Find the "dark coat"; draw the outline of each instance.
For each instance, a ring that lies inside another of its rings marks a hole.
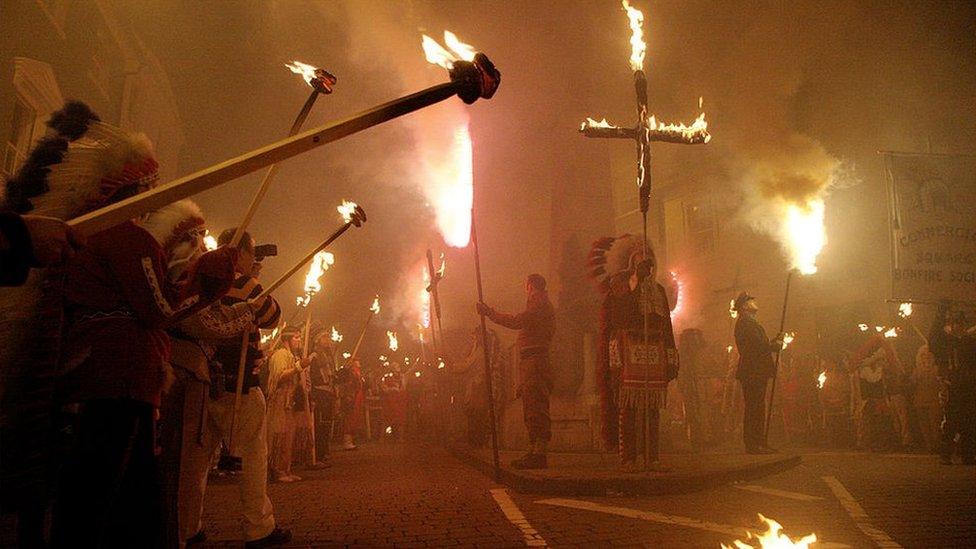
[[[735,336],[736,344],[740,358],[736,374],[737,379],[771,378],[775,373],[775,365],[773,354],[777,349],[775,344],[771,344],[762,326],[756,321],[754,317],[747,314],[740,314],[735,326]]]

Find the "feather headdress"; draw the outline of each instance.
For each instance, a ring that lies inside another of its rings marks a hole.
[[[21,213],[30,211],[39,214],[68,219],[88,212],[155,186],[158,180],[158,165],[155,159],[151,143],[145,135],[134,133],[105,123],[84,103],[72,101],[52,115],[47,125],[54,130],[54,135],[46,136],[39,141],[15,176],[6,182],[6,199],[9,207]]]

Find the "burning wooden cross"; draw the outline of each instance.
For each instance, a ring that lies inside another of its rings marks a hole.
[[[656,141],[683,144],[703,144],[709,142],[711,137],[707,130],[707,123],[703,112],[689,127],[683,124],[667,124],[657,121],[655,116],[649,115],[647,81],[643,68],[646,46],[643,37],[643,13],[630,5],[628,0],[622,0],[622,6],[628,17],[632,33],[630,41],[632,48],[630,64],[634,74],[634,83],[637,102],[637,124],[632,128],[619,127],[608,123],[605,119],[599,122],[589,118],[581,125],[580,132],[586,137],[621,139],[634,139],[637,144],[637,181],[640,211],[642,215],[644,258],[650,257],[647,229],[647,215],[649,207],[651,180],[651,142]],[[658,458],[657,431],[658,425],[657,410],[651,410],[651,405],[644,405],[644,469],[651,469],[651,461],[656,462]],[[644,313],[643,343],[646,350],[649,343],[649,313],[642,302]],[[645,380],[645,392],[650,392],[649,372]],[[643,303],[647,294],[642,293]]]
[[[649,198],[651,183],[651,156],[650,143],[655,141],[690,145],[708,143],[711,139],[703,111],[690,126],[683,124],[667,124],[657,121],[655,116],[648,114],[648,97],[647,82],[643,67],[646,48],[643,38],[643,16],[642,12],[630,6],[627,0],[623,0],[622,5],[630,20],[632,53],[630,59],[631,67],[634,71],[634,81],[637,103],[637,125],[632,128],[619,127],[611,124],[604,119],[598,122],[589,117],[580,127],[580,133],[589,138],[630,139],[636,140],[638,157],[637,168],[637,184],[639,192],[640,209],[643,217],[645,244],[646,242],[646,219],[649,206]]]
[[[443,331],[441,317],[441,307],[439,297],[439,285],[444,277],[446,261],[442,252],[440,259],[440,266],[437,270],[434,267],[433,255],[431,250],[427,249],[426,255],[427,261],[427,274],[429,279],[425,291],[429,293],[433,305],[432,309],[437,321],[437,328],[443,339]],[[437,347],[434,340],[435,353]],[[433,323],[431,323],[432,334],[433,332]]]

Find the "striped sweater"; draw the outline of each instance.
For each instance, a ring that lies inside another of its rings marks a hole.
[[[259,378],[255,361],[262,357],[258,328],[269,329],[277,327],[281,314],[280,307],[274,298],[269,295],[264,298],[255,312],[255,319],[249,334],[247,356],[245,365],[244,394],[251,388],[259,385]],[[217,345],[215,359],[222,365],[227,391],[235,391],[241,350],[241,338],[236,336],[224,340]],[[220,302],[229,306],[256,298],[262,293],[263,289],[256,279],[248,275],[239,275],[232,287]]]

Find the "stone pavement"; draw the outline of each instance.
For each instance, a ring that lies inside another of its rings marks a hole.
[[[279,522],[295,532],[294,547],[517,547],[521,546],[592,547],[716,548],[745,537],[746,529],[759,530],[758,512],[778,521],[793,538],[815,532],[821,541],[811,547],[976,547],[976,467],[958,465],[942,467],[935,456],[803,451],[801,465],[764,477],[682,494],[654,495],[558,496],[518,492],[492,483],[488,477],[454,459],[444,448],[419,445],[370,444],[354,452],[336,452],[331,469],[308,472],[300,483],[271,485],[270,490]],[[237,490],[232,480],[220,478],[209,489],[204,520],[212,547],[241,547]],[[12,547],[13,523],[8,516],[0,524],[0,547]]]
[[[812,547],[968,547],[976,545],[976,470],[969,466],[941,467],[934,456],[851,453],[805,453],[799,466],[764,477],[690,493],[650,496],[558,496],[522,493],[495,485],[485,476],[455,460],[442,448],[416,445],[371,444],[355,452],[336,452],[331,469],[306,473],[304,482],[271,485],[271,495],[279,521],[295,533],[294,547],[448,547],[452,546],[509,547],[543,544],[560,547],[718,547],[745,536],[746,529],[760,530],[757,512],[781,522],[786,532],[795,538],[815,531],[822,542]],[[236,488],[222,480],[208,494],[205,522],[213,546],[239,546]]]

